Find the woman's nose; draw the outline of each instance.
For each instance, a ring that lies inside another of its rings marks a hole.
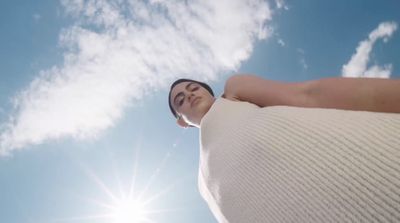
[[[194,98],[194,94],[192,93],[190,93],[188,97],[188,99],[190,102],[193,96]]]

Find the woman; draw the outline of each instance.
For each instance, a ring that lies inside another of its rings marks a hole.
[[[227,80],[222,97],[216,99],[209,85],[194,80],[182,79],[176,81],[172,84],[169,96],[169,105],[180,126],[185,127],[192,126],[200,128],[199,190],[219,222],[400,222],[400,113],[400,80],[375,79],[332,78],[296,83],[285,83],[266,80],[253,75],[235,75]]]

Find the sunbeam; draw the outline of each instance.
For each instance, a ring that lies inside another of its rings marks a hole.
[[[138,159],[141,146],[142,140],[142,135],[140,135],[138,140],[136,141],[136,145],[134,150],[135,152],[133,164],[134,164],[133,171],[131,179],[131,182],[129,192],[129,199],[132,199],[133,193],[134,195],[136,179],[138,167]]]
[[[183,183],[188,178],[184,176],[165,185],[161,190],[151,192],[151,186],[155,184],[160,175],[167,166],[169,159],[177,148],[173,145],[165,154],[157,164],[145,182],[138,183],[137,177],[140,168],[138,164],[139,154],[142,148],[142,142],[140,139],[135,142],[133,153],[134,152],[132,174],[125,179],[119,172],[117,166],[119,162],[113,154],[107,155],[111,162],[106,162],[110,167],[115,182],[115,188],[111,187],[85,163],[79,162],[80,166],[87,177],[93,181],[97,189],[105,195],[103,198],[90,198],[80,194],[79,198],[96,206],[98,210],[89,214],[75,217],[59,219],[57,221],[83,221],[88,220],[111,223],[151,223],[156,222],[152,219],[155,215],[169,212],[173,212],[187,210],[187,208],[172,207],[164,208],[153,208],[152,205],[161,199],[165,195],[172,191],[179,184]],[[127,188],[124,187],[124,182],[130,181],[130,185],[126,184]]]

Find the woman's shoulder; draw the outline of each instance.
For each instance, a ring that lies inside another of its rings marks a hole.
[[[242,100],[238,100],[240,99],[234,96],[235,95],[227,94],[225,91],[220,97],[228,100],[235,101],[240,101]]]
[[[250,101],[248,100],[242,100],[244,99],[239,96],[247,92],[249,88],[252,89],[257,87],[258,86],[254,84],[265,80],[253,74],[242,74],[240,73],[232,75],[225,81],[223,97],[229,100],[234,101]]]

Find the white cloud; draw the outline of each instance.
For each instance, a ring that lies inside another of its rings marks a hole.
[[[390,64],[382,66],[374,65],[368,68],[368,63],[370,58],[370,54],[373,46],[378,39],[383,39],[386,43],[397,28],[397,24],[394,22],[383,22],[374,30],[370,33],[368,39],[361,41],[358,46],[355,53],[347,64],[343,65],[342,70],[342,76],[347,77],[373,77],[386,78],[390,77],[392,69],[392,65]]]
[[[76,19],[76,24],[65,29],[60,35],[60,44],[65,49],[63,65],[43,70],[27,88],[18,93],[14,99],[15,109],[9,120],[1,126],[0,139],[0,153],[7,154],[14,150],[41,143],[47,140],[68,137],[83,139],[95,137],[104,130],[114,125],[128,106],[132,106],[145,95],[161,89],[166,89],[172,80],[182,76],[205,81],[216,79],[218,74],[225,71],[238,69],[241,63],[250,56],[255,41],[269,36],[271,31],[265,25],[271,18],[271,11],[267,2],[260,0],[218,0],[168,1],[161,0],[139,1],[125,0],[117,1],[95,0],[61,0],[66,13]]]

